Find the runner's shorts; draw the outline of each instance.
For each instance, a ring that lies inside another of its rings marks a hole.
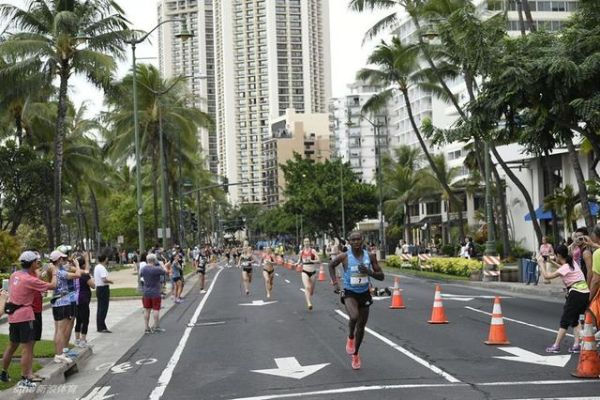
[[[359,307],[363,308],[364,307],[369,307],[373,303],[371,295],[369,291],[362,293],[357,293],[347,289],[345,289],[340,292],[341,296],[341,300],[342,304],[345,304],[345,299],[350,297],[356,299]]]

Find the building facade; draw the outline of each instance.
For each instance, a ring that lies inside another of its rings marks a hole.
[[[182,40],[176,37],[183,25],[181,22],[166,23],[159,28],[159,66],[163,77],[171,77],[180,76],[185,77],[188,88],[192,96],[192,104],[200,110],[209,114],[214,120],[216,116],[214,38],[213,0],[161,0],[158,4],[157,9],[159,22],[171,19],[185,20],[187,27],[194,36],[186,40]],[[203,128],[198,132],[206,165],[214,174],[218,172],[218,159],[216,133],[215,129],[208,130]]]
[[[270,121],[282,115],[291,107],[299,113],[315,113],[326,112],[331,89],[329,38],[329,9],[327,0],[214,0],[215,74],[217,141],[220,174],[227,177],[230,182],[256,182],[252,184],[232,187],[229,197],[233,203],[266,203],[268,186],[263,182],[266,159],[263,153],[264,142],[270,138]]]

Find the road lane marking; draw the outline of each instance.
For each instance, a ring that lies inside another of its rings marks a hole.
[[[326,366],[330,365],[330,363],[326,363],[311,365],[306,365],[302,366],[295,357],[285,357],[281,358],[275,358],[274,360],[278,368],[271,369],[253,370],[250,371],[253,372],[288,378],[302,379],[313,374]]]
[[[494,356],[493,358],[526,363],[530,363],[548,366],[562,367],[564,368],[571,358],[571,354],[563,355],[540,355],[526,350],[519,347],[498,347],[499,350],[512,354],[514,356]]]
[[[243,306],[262,306],[272,304],[278,302],[276,301],[269,301],[265,302],[264,300],[255,300],[251,302],[253,303],[241,303],[238,305]]]
[[[557,385],[570,384],[597,383],[596,380],[561,380],[551,381],[536,381],[504,382],[476,383],[472,384],[462,383],[430,384],[410,384],[388,385],[361,386],[308,392],[301,392],[281,394],[266,395],[231,399],[232,400],[271,400],[276,399],[305,397],[334,394],[374,391],[402,389],[418,389],[441,388],[455,388],[487,386],[533,385]],[[583,398],[573,398],[569,400],[578,400],[589,399],[585,397]],[[597,399],[597,397],[588,397],[591,399]]]
[[[402,389],[423,388],[436,388],[459,387],[468,387],[468,384],[461,383],[459,384],[415,384],[393,385],[385,385],[361,386],[345,388],[306,392],[279,394],[258,396],[252,397],[236,398],[230,400],[267,400],[287,398],[306,397],[332,394],[336,394],[385,390]]]
[[[285,282],[289,284],[291,282],[287,279],[285,279]]]
[[[380,334],[367,327],[364,329],[369,333],[390,346],[396,350],[402,353],[423,366],[429,369],[436,374],[441,376],[448,381],[452,383],[460,383],[461,381],[434,365],[421,358],[415,354],[409,351]],[[348,320],[350,318],[344,313],[338,309],[334,311],[344,318]]]
[[[152,400],[159,400],[163,395],[173,375],[174,370],[182,354],[193,328],[188,326],[185,329],[184,333],[181,338],[179,343],[167,365],[158,380],[157,385],[150,394],[149,399]],[[203,308],[213,289],[219,275],[224,270],[220,268],[215,275],[207,292],[201,301],[191,319],[189,323],[195,325]]]
[[[531,327],[556,334],[557,332],[558,331],[548,328],[547,328],[532,324],[522,321],[517,320],[503,316],[503,320],[513,322]],[[466,309],[488,315],[488,316],[492,316],[492,313],[487,312],[469,306],[465,306]],[[568,333],[567,332],[566,336],[573,337],[573,335]]]

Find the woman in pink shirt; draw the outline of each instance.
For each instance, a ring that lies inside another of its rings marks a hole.
[[[568,291],[560,322],[560,326],[554,344],[545,349],[547,353],[560,353],[560,344],[565,336],[569,327],[572,327],[574,332],[574,344],[569,350],[570,353],[579,353],[580,349],[580,337],[579,316],[585,313],[588,306],[589,298],[589,289],[582,271],[579,265],[575,262],[569,254],[568,247],[564,245],[559,245],[556,249],[556,261],[551,261],[558,269],[554,272],[548,272],[546,269],[546,263],[542,256],[538,257],[538,264],[545,279],[552,279],[560,277]]]
[[[21,388],[34,388],[36,384],[32,382],[33,349],[36,335],[34,324],[35,318],[33,307],[37,293],[56,288],[56,274],[51,266],[48,271],[52,278],[50,283],[44,282],[37,277],[36,272],[40,267],[40,257],[38,253],[33,251],[24,251],[19,258],[21,269],[11,274],[9,282],[9,296],[8,303],[12,304],[13,312],[8,314],[9,330],[9,342],[3,356],[3,370],[0,374],[0,380],[8,381],[7,364],[18,346],[22,345],[21,370],[21,379],[17,386]]]

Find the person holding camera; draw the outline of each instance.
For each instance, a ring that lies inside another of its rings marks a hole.
[[[183,273],[182,256],[179,251],[173,251],[171,260],[169,264],[171,271],[171,278],[173,282],[173,289],[175,298],[174,302],[177,304],[182,303],[182,299],[181,296],[183,288]]]
[[[589,234],[587,227],[578,227],[572,236],[573,242],[570,247],[570,248],[573,259],[579,264],[589,286],[591,285],[592,273],[591,271],[593,262],[593,253],[590,245]]]
[[[379,266],[375,255],[369,253],[363,242],[362,232],[354,231],[349,235],[350,250],[330,262],[328,266],[332,285],[335,293],[341,294],[341,301],[345,306],[349,319],[349,332],[346,344],[346,351],[351,357],[351,364],[353,369],[361,369],[361,359],[359,355],[359,349],[362,342],[369,315],[369,307],[372,303],[372,298],[370,292],[370,277],[383,282],[384,274]],[[341,263],[343,267],[342,283],[343,287],[341,291],[337,278],[335,269]]]
[[[567,289],[567,296],[560,322],[560,326],[554,343],[545,350],[549,353],[559,353],[560,349],[560,344],[564,338],[569,327],[573,327],[574,335],[574,345],[568,349],[570,353],[580,353],[580,335],[579,316],[585,313],[588,306],[590,292],[583,273],[578,265],[571,256],[566,245],[558,245],[556,251],[556,261],[550,260],[558,269],[554,272],[547,271],[547,262],[541,254],[538,258],[537,261],[544,278],[549,280],[560,277]]]
[[[38,278],[37,272],[40,267],[40,255],[33,251],[24,251],[19,258],[21,269],[11,274],[9,281],[9,297],[3,310],[8,314],[9,330],[9,343],[4,352],[2,370],[0,374],[0,381],[9,382],[10,378],[7,371],[13,355],[19,346],[22,346],[21,363],[21,379],[16,387],[25,389],[35,388],[36,384],[32,381],[33,351],[35,341],[41,339],[41,326],[36,330],[36,318],[33,307],[35,296],[54,288],[57,286],[57,278],[53,266],[49,266],[46,272],[50,278],[50,282],[45,282]]]
[[[89,266],[89,254],[85,253],[84,255],[80,255],[76,258],[81,270],[81,275],[77,282],[79,289],[77,292],[77,310],[75,328],[76,347],[84,348],[88,346],[87,339],[87,335],[89,323],[90,313],[91,289],[95,289],[95,285],[94,281],[90,275]]]
[[[157,332],[164,332],[165,330],[159,326],[159,314],[161,306],[161,278],[165,277],[167,273],[163,266],[159,262],[155,254],[148,254],[146,260],[147,260],[147,264],[142,272],[142,277],[144,281],[142,302],[144,310],[145,332],[147,334]],[[149,323],[151,310],[153,311],[154,317],[154,323],[153,327],[150,327]]]
[[[542,242],[539,249],[539,254],[543,259],[546,264],[546,267],[549,267],[549,262],[550,258],[554,257],[554,250],[552,244],[548,242],[548,241],[547,237],[543,236],[542,238]],[[550,282],[551,281],[545,278],[544,281],[545,284],[549,284]]]
[[[98,333],[113,333],[107,328],[106,321],[110,299],[110,289],[109,285],[114,283],[108,278],[108,272],[104,264],[108,261],[108,255],[105,251],[98,255],[98,263],[94,268],[93,274],[94,278],[94,283],[96,287],[97,308],[96,323]]]
[[[57,284],[53,297],[51,300],[55,329],[54,341],[55,345],[55,353],[54,362],[59,363],[72,363],[72,359],[66,354],[69,350],[68,345],[71,333],[73,328],[77,313],[77,293],[75,284],[75,280],[81,278],[81,272],[78,261],[74,258],[69,259],[67,255],[57,249],[51,253],[49,257],[56,270]]]

